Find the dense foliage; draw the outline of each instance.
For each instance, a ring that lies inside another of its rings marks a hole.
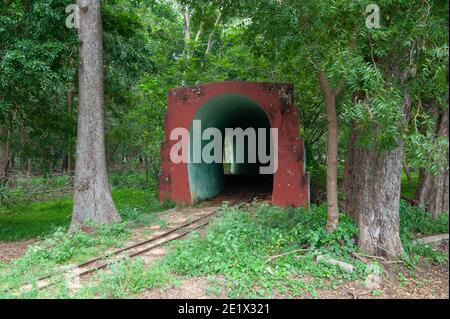
[[[174,249],[166,258],[147,268],[142,259],[133,260],[128,259],[112,265],[110,272],[96,274],[80,290],[71,291],[65,278],[55,278],[57,284],[49,290],[40,290],[36,287],[22,292],[16,290],[26,283],[35,283],[37,279],[49,273],[56,273],[75,263],[85,261],[112,247],[121,247],[130,234],[132,229],[146,218],[145,225],[159,225],[162,221],[152,214],[135,213],[121,206],[121,214],[126,220],[119,224],[102,226],[92,225],[93,231],[89,234],[81,232],[67,233],[60,227],[54,233],[43,237],[41,242],[30,246],[26,254],[7,265],[0,264],[0,298],[10,297],[29,298],[40,297],[79,298],[93,297],[120,298],[136,296],[148,289],[175,286],[186,276],[207,276],[211,295],[238,297],[310,296],[315,297],[319,289],[333,289],[346,282],[358,279],[362,280],[375,269],[383,274],[383,266],[373,259],[371,263],[362,262],[358,257],[358,250],[354,240],[356,228],[352,221],[344,215],[337,231],[330,235],[325,231],[326,211],[325,206],[312,206],[309,210],[301,209],[284,210],[266,205],[252,204],[249,212],[241,208],[223,206],[221,215],[213,221],[205,238],[196,232],[184,241],[172,245]],[[418,232],[428,235],[448,230],[448,215],[443,215],[438,222],[432,220],[427,213],[402,202],[402,242],[408,249],[402,260],[407,267],[396,270],[403,276],[423,257],[430,261],[441,262],[448,260],[448,255],[423,245],[412,245],[412,236]],[[354,273],[347,273],[338,267],[316,262],[316,257],[321,254],[351,263],[355,268]]]
[[[141,261],[114,265],[111,274],[102,274],[75,295],[64,286],[56,286],[59,297],[128,297],[150,288],[176,284],[174,276],[208,276],[233,297],[266,297],[275,292],[282,296],[316,295],[316,289],[333,287],[347,280],[364,279],[368,270],[357,256],[358,225],[341,209],[339,227],[330,235],[325,229],[326,220],[327,114],[318,75],[324,73],[335,93],[338,125],[338,186],[340,204],[344,203],[344,168],[351,146],[384,154],[398,147],[404,147],[402,155],[405,177],[396,192],[410,202],[400,201],[400,237],[404,250],[398,261],[410,268],[423,257],[438,263],[447,260],[448,256],[423,245],[413,245],[412,239],[418,236],[448,232],[448,214],[443,214],[432,220],[424,207],[415,205],[424,176],[446,176],[448,193],[449,148],[448,129],[448,23],[449,5],[447,0],[378,0],[380,26],[368,27],[367,0],[102,0],[107,161],[114,200],[125,222],[107,226],[92,225],[92,233],[67,233],[73,202],[71,198],[77,129],[79,45],[77,30],[66,25],[70,0],[0,0],[0,240],[12,241],[40,237],[43,242],[30,247],[26,255],[6,267],[0,263],[0,297],[10,297],[7,287],[16,288],[59,266],[80,261],[123,243],[131,235],[130,226],[162,222],[150,213],[164,209],[156,200],[156,183],[160,168],[160,145],[163,139],[163,125],[167,104],[167,92],[170,88],[211,82],[234,80],[294,83],[295,103],[299,110],[300,136],[305,142],[307,170],[310,174],[312,203],[309,209],[283,209],[266,205],[251,205],[250,212],[224,206],[225,215],[214,221],[205,237],[195,235],[175,245],[175,251],[162,263],[150,269]],[[319,253],[353,263],[356,267],[354,274],[347,274],[338,268],[315,263]],[[429,183],[431,197],[444,187],[439,182]],[[447,132],[438,129],[446,115]],[[26,297],[43,296],[34,288]],[[380,213],[376,222],[386,226]],[[399,170],[384,175],[401,175]],[[358,139],[350,139],[355,130]]]
[[[110,167],[141,167],[147,169],[149,181],[158,175],[159,147],[162,137],[162,124],[166,103],[166,92],[171,87],[212,81],[235,80],[254,80],[291,82],[295,84],[303,137],[306,143],[311,171],[320,175],[320,167],[324,167],[326,120],[316,74],[318,69],[324,69],[334,86],[342,86],[342,95],[337,106],[342,127],[341,148],[345,151],[347,130],[354,121],[365,134],[360,141],[361,145],[389,148],[396,144],[399,138],[405,137],[408,163],[417,169],[424,167],[436,172],[439,168],[448,167],[448,138],[435,138],[433,116],[436,108],[448,106],[448,85],[448,3],[444,1],[380,1],[381,28],[369,29],[365,26],[365,1],[267,1],[245,0],[237,4],[226,1],[133,1],[109,0],[103,2],[107,120],[107,152]],[[71,2],[63,0],[1,2],[0,37],[0,122],[11,131],[10,140],[13,168],[25,167],[26,159],[33,159],[37,171],[64,168],[67,151],[73,158],[75,135],[77,56],[76,30],[65,27],[65,7]],[[398,130],[402,100],[406,90],[413,98],[408,124],[404,130]],[[75,91],[73,113],[67,107],[68,94]],[[189,14],[189,30],[183,30],[185,12]],[[364,95],[364,99],[355,99],[355,94]],[[394,63],[397,70],[390,69]]]

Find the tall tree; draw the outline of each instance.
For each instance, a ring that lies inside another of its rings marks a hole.
[[[339,157],[338,120],[339,109],[337,103],[338,97],[346,91],[342,68],[348,61],[353,59],[352,54],[364,19],[358,7],[350,5],[346,2],[340,2],[333,6],[315,1],[285,1],[281,2],[269,1],[253,1],[245,7],[244,13],[251,17],[249,32],[256,40],[254,45],[256,53],[264,55],[283,70],[278,76],[280,81],[285,81],[290,71],[294,71],[292,78],[301,85],[316,85],[318,89],[312,91],[322,92],[327,127],[319,129],[319,138],[323,131],[327,132],[326,151],[326,181],[328,212],[327,231],[331,233],[338,227],[339,217],[338,192],[338,161]],[[332,26],[340,32],[328,32],[322,27],[327,24]],[[310,117],[316,118],[317,110],[313,110],[313,116],[306,114],[304,121]],[[294,61],[300,66],[294,69],[289,65]],[[317,96],[313,101],[313,105],[317,105]],[[306,94],[302,93],[301,98],[303,101]],[[343,43],[348,43],[343,48]],[[341,13],[347,11],[345,15]]]
[[[184,32],[185,52],[188,56],[190,52],[189,46],[190,44],[190,34],[191,30],[190,26],[191,14],[189,7],[186,5],[183,9],[183,19],[184,23],[183,26]]]
[[[74,202],[72,220],[72,228],[85,225],[88,220],[100,223],[109,223],[121,220],[113,201],[107,174],[105,144],[105,121],[103,71],[103,48],[101,10],[100,0],[78,0],[79,12],[80,61],[79,74],[79,87],[77,143],[74,188]]]
[[[359,230],[358,243],[360,249],[374,254],[388,256],[399,256],[404,252],[400,239],[400,219],[399,212],[402,162],[403,156],[403,141],[398,141],[396,145],[387,150],[375,145],[366,147],[357,144],[364,134],[363,130],[356,125],[351,128],[349,147],[347,156],[345,180],[346,210],[356,222]],[[410,97],[406,95],[403,106],[405,113],[409,112],[411,105]]]
[[[0,182],[4,179],[7,174],[10,159],[9,146],[9,130],[6,126],[0,126]]]
[[[449,212],[449,146],[448,71],[449,60],[448,15],[449,5],[448,1],[436,0],[429,3],[423,19],[423,34],[418,42],[419,52],[417,60],[415,87],[415,94],[417,101],[416,107],[412,112],[410,124],[410,133],[406,141],[406,153],[412,166],[419,170],[419,184],[416,196],[418,204],[422,206],[435,218],[441,214]]]
[[[403,251],[399,234],[399,210],[401,170],[402,165],[404,137],[409,135],[407,128],[410,110],[417,102],[417,98],[426,81],[418,84],[416,80],[417,62],[423,47],[429,43],[430,37],[423,30],[430,27],[429,20],[438,12],[446,12],[443,1],[413,1],[406,3],[399,1],[378,1],[381,17],[380,29],[366,24],[366,4],[352,1],[333,1],[333,5],[318,1],[267,1],[249,0],[239,3],[240,18],[250,17],[248,32],[255,54],[262,55],[272,62],[273,73],[277,75],[273,80],[285,80],[293,73],[297,83],[315,84],[320,86],[320,81],[312,78],[318,70],[323,71],[329,83],[329,88],[339,87],[336,83],[344,82],[339,101],[335,108],[340,125],[346,132],[350,131],[350,141],[340,140],[349,146],[347,153],[348,162],[344,184],[352,186],[353,192],[346,194],[347,212],[353,215],[359,226],[359,244],[361,248],[375,254],[394,256],[400,255]],[[439,56],[446,55],[448,40],[440,40],[442,47],[432,49],[427,57],[433,65]],[[357,37],[354,49],[341,45]],[[433,29],[448,30],[440,22],[433,25]],[[428,82],[435,83],[433,76],[424,76]],[[220,2],[226,13],[228,0]],[[423,67],[423,74],[429,74],[431,68]],[[329,210],[331,221],[337,210]],[[332,101],[333,94],[326,94],[328,101]],[[323,151],[316,158],[323,158]],[[350,149],[356,151],[352,155]]]
[[[417,195],[418,203],[426,208],[433,218],[437,218],[440,214],[449,212],[449,171],[448,164],[444,162],[442,163],[438,163],[436,172],[429,172],[425,169],[420,169],[419,184]],[[449,130],[449,111],[448,107],[442,107],[437,110],[436,119],[435,137],[434,142],[439,143],[439,139],[443,139],[447,142],[446,145],[448,148]]]
[[[71,2],[68,0],[48,0],[44,1],[20,1],[0,2],[0,127],[8,128],[10,158],[16,158],[16,164],[20,162],[25,163],[27,158],[33,159],[34,167],[44,169],[49,168],[55,163],[60,161],[59,151],[63,141],[68,138],[73,121],[67,121],[67,116],[62,112],[65,108],[65,84],[73,75],[74,68],[70,65],[69,60],[77,60],[77,40],[73,30],[64,27],[65,21],[64,8]],[[27,136],[27,143],[21,143],[24,132]],[[14,165],[12,160],[10,166]]]
[[[357,221],[359,228],[359,244],[362,249],[374,254],[397,256],[403,251],[399,236],[399,208],[401,175],[405,141],[416,135],[409,130],[408,124],[411,118],[410,114],[415,113],[414,119],[422,112],[422,101],[432,99],[445,100],[448,88],[448,82],[442,75],[443,68],[438,61],[448,59],[448,37],[434,37],[432,33],[442,34],[439,30],[448,24],[448,12],[443,1],[412,1],[408,4],[388,1],[380,3],[383,25],[378,29],[369,29],[363,43],[361,50],[361,58],[366,66],[353,68],[354,72],[363,71],[352,86],[363,92],[363,96],[345,110],[352,122],[347,158],[351,160],[346,163],[345,176],[345,186],[346,208]],[[430,150],[429,144],[422,139],[421,145]],[[440,182],[445,188],[445,179]]]
[[[326,228],[329,233],[331,233],[338,227],[339,217],[337,174],[338,174],[338,125],[336,107],[336,100],[340,93],[339,90],[336,90],[331,87],[327,77],[323,71],[319,71],[318,75],[320,86],[324,96],[324,101],[327,117],[327,193],[328,215]]]

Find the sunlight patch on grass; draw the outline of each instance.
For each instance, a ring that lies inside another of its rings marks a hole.
[[[407,177],[405,173],[403,171],[402,175],[401,184],[401,195],[406,198],[410,199],[414,199],[416,191],[418,186],[419,178],[419,174],[415,172],[410,173],[411,177],[411,182],[409,182]]]
[[[0,207],[0,240],[7,241],[11,241],[24,240],[41,236],[48,234],[53,233],[56,227],[67,227],[70,223],[73,203],[70,194],[66,197],[43,201],[16,204]],[[159,208],[156,197],[156,190],[149,191],[144,189],[124,188],[118,188],[113,190],[113,198],[117,208],[121,212],[126,210],[133,209],[141,213],[155,212]]]

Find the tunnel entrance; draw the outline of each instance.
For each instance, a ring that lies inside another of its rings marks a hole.
[[[161,172],[158,179],[158,195],[160,201],[170,200],[182,204],[192,204],[224,193],[249,191],[266,195],[273,204],[283,206],[301,206],[309,203],[309,178],[305,168],[303,142],[299,137],[299,125],[298,112],[293,99],[293,86],[289,84],[229,81],[173,89],[168,92],[168,106],[164,124],[164,140],[161,145]],[[173,137],[172,132],[180,128],[186,131],[189,153],[186,157],[186,161],[173,161],[171,153],[181,142]],[[241,145],[237,143],[236,136],[230,133],[228,129],[235,130],[240,129],[244,132],[251,128],[255,131],[256,146],[252,148],[251,137],[246,137]],[[220,152],[209,146],[219,139]],[[271,161],[276,162],[275,169],[266,173]],[[220,161],[203,160],[205,154]],[[271,134],[276,130],[276,138]],[[277,154],[275,158],[266,156]],[[198,161],[198,153],[202,154]],[[209,129],[215,128],[215,133]],[[260,156],[264,152],[266,157]]]
[[[213,197],[224,191],[228,193],[241,193],[246,189],[255,191],[259,193],[263,190],[261,186],[266,186],[263,193],[271,192],[273,178],[273,174],[260,174],[260,167],[268,165],[261,163],[257,152],[263,152],[269,156],[270,150],[274,149],[272,139],[270,135],[270,121],[264,110],[253,100],[243,95],[227,93],[211,98],[202,105],[195,114],[193,123],[201,124],[201,129],[198,135],[203,135],[211,128],[216,128],[221,132],[220,137],[221,150],[213,149],[210,154],[221,158],[221,162],[208,163],[202,157],[200,163],[194,163],[194,148],[195,144],[194,137],[194,124],[190,128],[190,159],[188,166],[189,183],[192,201],[196,202]],[[241,128],[242,132],[255,133],[254,137],[246,136],[243,140],[243,145],[239,145],[237,137],[231,134],[227,134],[226,128],[234,130]],[[208,136],[210,139],[202,139],[197,151],[205,151],[205,147],[213,140],[214,136]],[[264,144],[263,149],[259,150],[259,143],[262,139]],[[240,162],[238,156],[242,156]],[[271,160],[274,161],[273,154]],[[215,154],[218,150],[219,154]]]

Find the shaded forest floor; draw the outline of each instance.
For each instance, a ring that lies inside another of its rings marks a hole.
[[[415,267],[414,271],[407,270],[402,266],[392,266],[385,270],[387,274],[379,290],[379,294],[365,288],[364,282],[360,280],[343,284],[335,289],[328,289],[318,290],[314,298],[325,299],[449,299],[449,263],[435,264],[427,262],[422,262]],[[193,277],[182,280],[179,285],[166,289],[152,289],[144,292],[137,298],[146,299],[211,299],[218,298],[222,299],[227,298],[225,287],[217,288],[216,282],[224,279],[220,277]],[[274,298],[288,299],[292,296],[280,295],[273,295]],[[313,298],[312,294],[306,294],[300,298],[306,299]],[[448,246],[442,248],[448,252]],[[397,275],[400,273],[407,273],[407,275]]]
[[[378,290],[367,289],[363,278],[335,283],[333,278],[327,279],[326,288],[316,288],[314,293],[306,292],[300,296],[292,296],[288,294],[275,293],[270,297],[277,298],[291,298],[358,299],[411,298],[415,299],[432,298],[449,298],[449,267],[448,260],[443,262],[434,262],[421,257],[413,268],[408,267],[403,263],[383,263],[383,275],[381,285]],[[209,276],[178,276],[178,281],[162,288],[158,287],[148,290],[133,296],[133,298],[152,299],[187,299],[229,298],[225,276],[219,275],[211,275]],[[37,240],[27,240],[14,242],[0,242],[0,256],[3,263],[8,264],[13,260],[24,256],[29,246],[34,244]],[[156,228],[150,225],[136,228],[133,232],[133,236],[126,243],[141,240],[146,236],[148,228]],[[167,255],[167,250],[163,248],[156,252],[160,255],[156,258],[154,254],[142,256],[143,260],[148,264]],[[444,243],[433,249],[448,256],[448,243]],[[304,281],[315,281],[311,275],[302,275],[298,279]],[[173,220],[181,218],[175,215],[168,220]]]
[[[402,266],[393,266],[385,270],[387,275],[382,284],[379,295],[374,295],[372,291],[365,288],[363,281],[350,282],[338,287],[337,289],[328,289],[318,290],[315,298],[332,299],[387,299],[391,298],[398,299],[449,299],[449,263],[435,264],[425,261],[417,265],[413,271],[406,269]],[[207,277],[203,276],[183,279],[176,285],[164,289],[158,288],[150,289],[136,296],[136,298],[145,299],[207,299],[216,298],[227,299],[226,287],[217,287],[217,283],[224,279],[218,276]],[[18,258],[24,255],[30,241],[23,241],[12,243],[0,243],[0,254],[4,262],[7,262],[14,258]],[[282,295],[274,295],[274,298],[291,298],[290,296]],[[448,253],[448,244],[440,248]],[[306,294],[300,298],[312,298],[312,294]],[[406,275],[397,275],[400,273],[406,273]]]
[[[66,228],[70,221],[71,198],[67,194],[53,198],[3,206],[0,210],[0,223],[3,231],[0,240],[0,298],[269,298],[449,298],[448,243],[436,247],[412,244],[414,238],[448,232],[448,214],[436,221],[431,220],[425,212],[405,202],[401,202],[401,237],[406,254],[399,259],[391,260],[369,257],[358,251],[355,241],[356,226],[343,214],[338,230],[330,236],[324,229],[326,221],[326,205],[313,205],[308,209],[284,209],[268,205],[264,191],[256,197],[260,199],[238,207],[222,205],[222,201],[233,202],[233,194],[225,193],[213,200],[191,207],[178,208],[161,214],[167,207],[156,205],[156,190],[149,191],[135,185],[133,177],[127,185],[115,185],[113,195],[124,221],[119,224],[107,226],[94,226],[91,233],[67,233]],[[54,272],[63,267],[79,264],[94,257],[152,237],[215,207],[221,207],[221,213],[204,229],[194,232],[182,240],[178,240],[139,257],[119,262],[82,280],[81,287],[74,288],[70,282],[61,282],[49,289],[40,290],[35,287],[25,292],[20,291],[24,284],[36,282],[38,278]],[[349,274],[338,267],[316,262],[319,254],[352,264],[355,270]],[[52,225],[52,212],[64,217],[61,225]],[[380,279],[380,283],[368,285],[370,275]],[[56,211],[52,203],[61,201],[68,202]],[[34,219],[42,221],[35,229]]]
[[[312,250],[276,259],[273,263],[267,263],[267,257],[278,256],[280,252],[292,250],[291,246],[283,248],[278,242],[274,247],[273,239],[279,239],[281,232],[272,237],[262,228],[253,228],[251,222],[259,223],[260,218],[269,217],[271,227],[279,228],[283,226],[276,223],[282,210],[276,211],[270,206],[253,203],[239,209],[225,209],[226,214],[216,218],[211,227],[194,234],[183,240],[143,255],[134,261],[127,261],[124,266],[101,271],[87,280],[83,280],[84,289],[81,295],[77,294],[81,289],[59,296],[62,286],[26,297],[87,298],[95,297],[156,299],[163,298],[243,298],[338,298],[342,299],[383,298],[449,298],[448,244],[409,252],[414,258],[389,261],[363,257],[363,261],[350,258],[353,251],[350,243],[347,252],[334,253],[333,256],[355,265],[355,273],[347,274],[336,267],[316,263],[314,258],[316,253]],[[162,217],[155,217],[129,229],[131,233],[107,247],[90,252],[83,257],[83,250],[74,253],[66,260],[62,259],[62,264],[81,262],[110,249],[117,249],[157,235],[159,231],[169,230],[208,208],[206,207],[185,208],[177,209]],[[36,258],[34,246],[44,245],[39,239],[13,242],[0,242],[0,249],[3,265],[0,269],[0,286],[6,280],[8,272],[23,271],[21,261],[36,263],[33,268],[38,269],[42,255]],[[379,287],[366,288],[367,266],[374,264],[379,265],[381,282]],[[326,253],[331,253],[339,246],[333,241],[324,246],[316,245],[314,249]],[[247,218],[260,214],[261,207],[277,216],[274,220],[265,214],[250,222]],[[81,241],[76,240],[68,246],[63,244],[60,249],[70,249],[74,246],[80,246]],[[258,242],[265,237],[270,245],[261,242],[259,247],[249,247],[252,241]],[[224,233],[229,235],[228,245],[221,237]],[[45,255],[45,265],[55,256]],[[155,275],[164,279],[160,282],[154,280]],[[244,227],[239,228],[235,222],[244,223]],[[251,248],[257,252],[248,258],[247,254],[251,255]],[[260,233],[247,237],[253,231]],[[320,215],[321,210],[316,210],[315,215]],[[240,236],[234,236],[236,229]],[[60,260],[53,267],[59,267]],[[284,218],[278,222],[287,222]],[[309,238],[309,244],[315,245]]]

